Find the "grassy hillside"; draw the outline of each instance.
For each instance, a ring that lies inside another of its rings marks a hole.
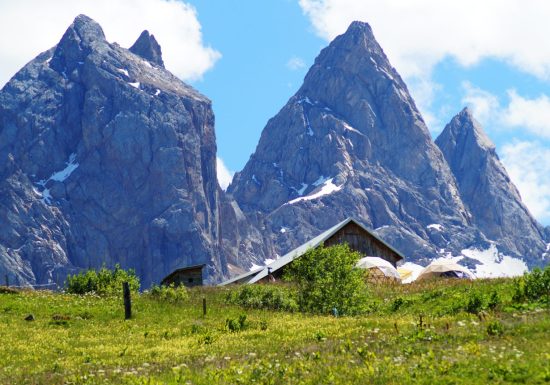
[[[188,300],[172,303],[141,295],[133,297],[134,318],[125,322],[122,298],[26,291],[0,294],[0,384],[252,384],[411,384],[550,383],[550,314],[543,302],[525,302],[513,300],[514,286],[512,279],[469,281],[441,281],[399,286],[370,286],[368,313],[354,317],[341,317],[310,315],[294,312],[245,308],[227,301],[228,293],[233,291],[232,302],[238,302],[240,288],[202,288],[190,291]],[[202,297],[207,299],[208,315],[202,316]],[[30,313],[35,321],[24,320]]]

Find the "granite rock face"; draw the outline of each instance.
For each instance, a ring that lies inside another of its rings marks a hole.
[[[495,146],[484,132],[480,124],[474,119],[470,110],[466,108],[451,120],[436,140],[437,144],[443,153],[456,179],[462,200],[472,214],[472,221],[489,239],[495,241],[505,253],[522,256],[529,262],[536,264],[537,260],[536,256],[542,255],[546,249],[545,235],[543,227],[532,217],[527,208],[522,202],[519,192],[510,179],[495,150]]]
[[[452,174],[441,152],[431,139],[430,134],[402,79],[391,65],[367,23],[354,22],[346,33],[336,38],[316,59],[299,90],[266,126],[255,152],[241,172],[237,173],[228,189],[243,211],[258,228],[265,228],[266,242],[274,247],[273,254],[281,254],[349,216],[354,216],[415,261],[431,258],[442,252],[457,251],[465,245],[485,241],[483,235],[469,224],[469,214],[462,202]]]
[[[55,47],[39,55],[16,74],[0,92],[0,256],[0,273],[10,274],[12,282],[18,281],[22,284],[62,283],[66,273],[84,268],[120,263],[124,268],[135,268],[146,288],[176,268],[206,262],[208,278],[212,280],[226,275],[226,263],[220,252],[220,193],[216,178],[216,146],[213,115],[210,101],[163,68],[160,48],[152,35],[144,32],[130,51],[106,41],[101,26],[82,14],[76,18]]]
[[[158,65],[164,69],[164,63],[162,57],[162,51],[160,46],[153,35],[149,34],[148,30],[144,30],[135,43],[128,49],[133,53],[145,59],[150,62]]]

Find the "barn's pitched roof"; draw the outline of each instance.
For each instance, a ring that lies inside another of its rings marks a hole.
[[[385,242],[360,223],[351,217],[350,217],[345,220],[328,229],[316,237],[296,248],[267,265],[250,271],[233,278],[220,284],[222,286],[227,284],[240,282],[243,283],[254,283],[268,276],[270,272],[272,273],[278,270],[304,254],[310,249],[318,247],[338,231],[351,222],[355,224],[395,253],[400,259],[404,259],[404,256],[397,250]]]

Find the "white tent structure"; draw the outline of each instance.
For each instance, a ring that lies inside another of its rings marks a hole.
[[[406,262],[397,268],[398,273],[400,274],[401,280],[403,284],[407,284],[412,282],[416,280],[420,273],[424,270],[424,266],[422,266],[412,262]]]
[[[363,258],[362,258],[357,262],[356,267],[369,270],[369,280],[375,281],[388,280],[392,280],[396,281],[401,282],[400,276],[396,268],[389,262],[379,257],[368,256]]]
[[[467,268],[458,264],[455,260],[451,259],[440,258],[431,262],[428,266],[421,271],[416,281],[437,277],[448,278],[452,278],[473,279],[475,278],[474,274],[470,272]]]

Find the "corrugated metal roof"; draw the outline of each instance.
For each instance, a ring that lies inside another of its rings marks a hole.
[[[258,267],[258,268],[250,270],[250,271],[243,273],[232,278],[219,284],[218,286],[223,286],[234,283],[238,283],[242,280],[261,271],[264,267]]]
[[[352,222],[360,227],[365,231],[397,254],[402,260],[404,257],[401,253],[390,246],[357,221],[350,217],[330,228],[311,240],[294,249],[278,259],[263,267],[250,272],[245,273],[220,284],[221,286],[241,281],[243,283],[254,283],[268,276],[270,271],[273,273],[302,255],[310,249],[315,248],[322,244],[339,230],[349,223]]]

